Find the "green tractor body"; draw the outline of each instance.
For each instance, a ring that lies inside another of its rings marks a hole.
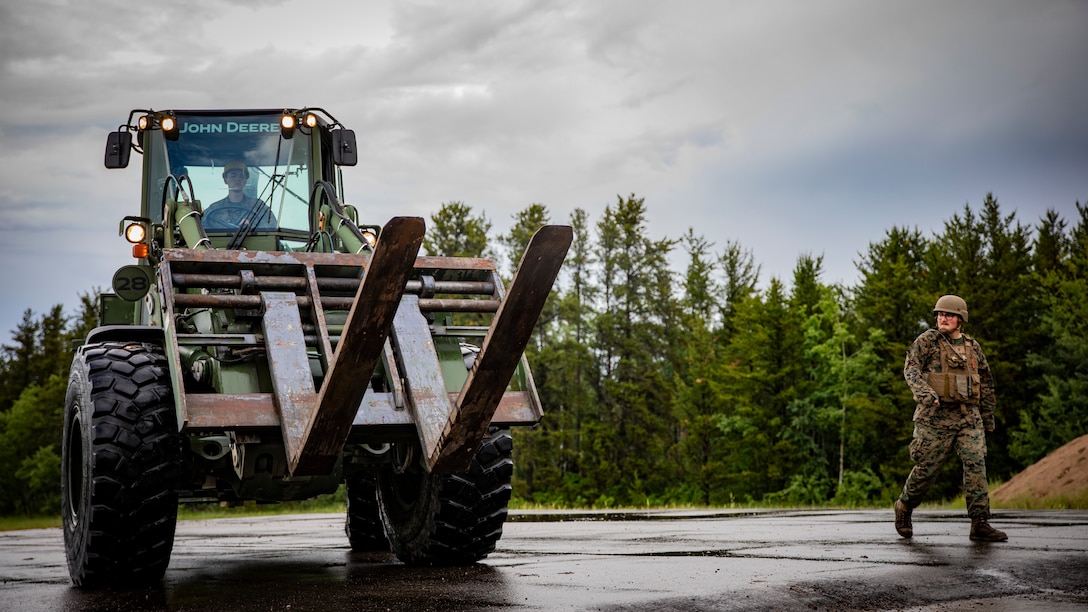
[[[133,150],[142,156],[143,175],[140,214],[124,218],[120,228],[133,247],[134,263],[115,272],[112,293],[101,296],[101,323],[77,350],[67,393],[62,464],[64,531],[70,574],[77,587],[158,580],[169,563],[178,503],[298,500],[333,492],[346,482],[348,498],[346,532],[352,549],[391,549],[406,563],[462,564],[476,562],[493,550],[505,519],[512,471],[510,426],[536,425],[543,414],[523,352],[572,239],[569,226],[543,226],[533,238],[509,287],[504,287],[493,260],[419,255],[425,227],[422,218],[394,217],[382,226],[359,223],[356,209],[343,203],[339,169],[356,163],[355,135],[322,109],[232,111],[131,111],[128,122],[108,137],[105,162],[110,169],[127,167]]]

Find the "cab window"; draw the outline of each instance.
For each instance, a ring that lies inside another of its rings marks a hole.
[[[161,206],[163,191],[169,189],[168,196],[176,197],[177,183],[191,182],[193,195],[200,202],[205,214],[205,229],[209,234],[235,232],[239,221],[248,216],[255,233],[309,234],[309,197],[312,183],[310,139],[301,133],[288,140],[281,137],[278,123],[279,115],[263,114],[218,116],[178,114],[178,139],[172,141],[162,138],[161,132],[149,132],[150,141],[145,143],[149,175],[147,201],[149,215],[158,222],[162,215]]]

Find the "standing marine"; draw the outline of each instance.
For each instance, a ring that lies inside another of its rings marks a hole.
[[[970,539],[978,541],[1006,541],[1008,535],[989,526],[990,510],[985,462],[986,450],[986,432],[994,432],[995,397],[992,377],[986,359],[978,342],[963,332],[963,325],[969,320],[966,301],[956,295],[946,295],[939,298],[933,310],[936,317],[936,329],[929,329],[917,337],[907,352],[904,368],[904,376],[917,404],[913,417],[914,429],[909,455],[915,464],[894,506],[896,531],[905,539],[913,536],[911,513],[920,503],[942,467],[955,451],[962,461],[964,490],[968,514],[971,519]]]

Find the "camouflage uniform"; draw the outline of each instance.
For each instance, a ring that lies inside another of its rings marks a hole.
[[[963,465],[964,488],[968,513],[972,519],[988,519],[990,515],[985,461],[986,449],[985,431],[993,431],[995,401],[993,381],[986,359],[977,341],[964,334],[954,340],[932,328],[918,336],[906,354],[904,375],[917,403],[913,418],[915,425],[909,454],[915,465],[907,479],[899,499],[908,508],[916,508],[953,451],[959,455]],[[959,366],[958,371],[947,366]],[[949,374],[954,370],[960,375]]]

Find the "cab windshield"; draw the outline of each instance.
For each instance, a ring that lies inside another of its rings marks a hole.
[[[242,222],[252,225],[252,233],[309,234],[309,199],[311,184],[311,141],[307,134],[297,133],[290,139],[282,138],[279,127],[280,113],[213,115],[178,113],[178,140],[167,140],[154,131],[146,150],[152,179],[147,182],[148,213],[155,220],[161,220],[163,191],[168,189],[167,196],[176,198],[178,186],[191,181],[193,197],[202,203],[204,228],[208,234],[234,233]]]

